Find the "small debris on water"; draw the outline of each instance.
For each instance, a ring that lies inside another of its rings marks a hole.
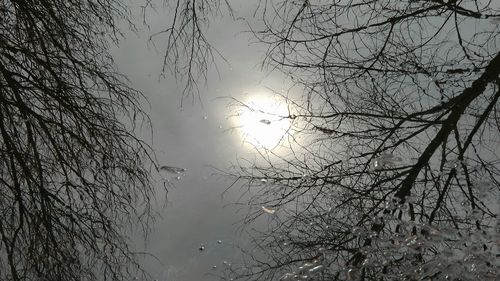
[[[269,214],[274,214],[276,210],[270,209],[263,206],[261,207],[263,211]]]
[[[170,166],[164,165],[159,168],[160,170],[165,171],[169,173],[176,174],[180,174],[185,172],[187,170],[184,168],[182,168]]]
[[[324,267],[323,265],[319,265],[314,267],[310,269],[309,268],[309,273],[316,273],[321,271],[325,268]]]

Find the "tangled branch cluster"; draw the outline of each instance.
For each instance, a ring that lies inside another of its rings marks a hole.
[[[148,125],[148,118],[140,109],[141,94],[127,85],[125,78],[118,74],[107,51],[109,42],[118,39],[117,20],[127,20],[127,10],[122,1],[22,0],[7,0],[0,3],[0,280],[123,280],[130,275],[129,266],[136,259],[123,232],[128,225],[139,223],[146,231],[151,213],[150,202],[152,191],[149,166],[154,165],[151,149],[134,134],[142,128],[136,128],[137,123]]]
[[[265,230],[253,233],[256,252],[248,252],[245,266],[230,269],[236,277],[247,280],[416,280],[495,280],[499,269],[498,258],[498,198],[500,192],[498,146],[500,127],[498,99],[500,95],[500,33],[498,27],[500,8],[496,2],[475,0],[449,1],[436,0],[376,1],[285,1],[262,2],[261,9],[266,28],[255,33],[260,42],[268,45],[267,64],[289,75],[304,94],[298,97],[282,95],[289,105],[290,132],[284,143],[289,153],[260,150],[262,158],[246,167],[237,168],[229,175],[251,195],[247,224],[267,214],[256,207],[263,206],[274,211],[271,221]],[[465,266],[460,268],[452,260],[458,257]],[[323,265],[322,271],[308,272],[314,266]]]

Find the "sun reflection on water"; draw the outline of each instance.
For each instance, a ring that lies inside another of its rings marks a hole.
[[[290,121],[287,117],[289,113],[286,103],[275,98],[263,95],[253,95],[243,102],[238,115],[239,127],[241,128],[244,141],[258,148],[272,149],[279,145],[280,143],[286,135],[290,127]]]

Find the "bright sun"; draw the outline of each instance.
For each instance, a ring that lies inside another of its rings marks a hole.
[[[239,120],[243,135],[245,141],[257,147],[262,147],[268,149],[272,149],[276,147],[287,133],[290,126],[289,118],[284,118],[289,115],[287,107],[285,103],[265,96],[251,96],[245,103],[246,106],[241,109],[239,116]]]

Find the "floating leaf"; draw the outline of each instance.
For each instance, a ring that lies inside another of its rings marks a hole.
[[[272,124],[271,123],[271,121],[267,119],[262,119],[258,122],[268,125]]]
[[[169,173],[176,174],[180,174],[186,171],[186,169],[185,168],[181,168],[177,167],[169,166],[164,165],[159,168],[160,170],[165,171]]]
[[[276,210],[270,209],[263,206],[261,207],[263,211],[269,214],[274,214]]]

